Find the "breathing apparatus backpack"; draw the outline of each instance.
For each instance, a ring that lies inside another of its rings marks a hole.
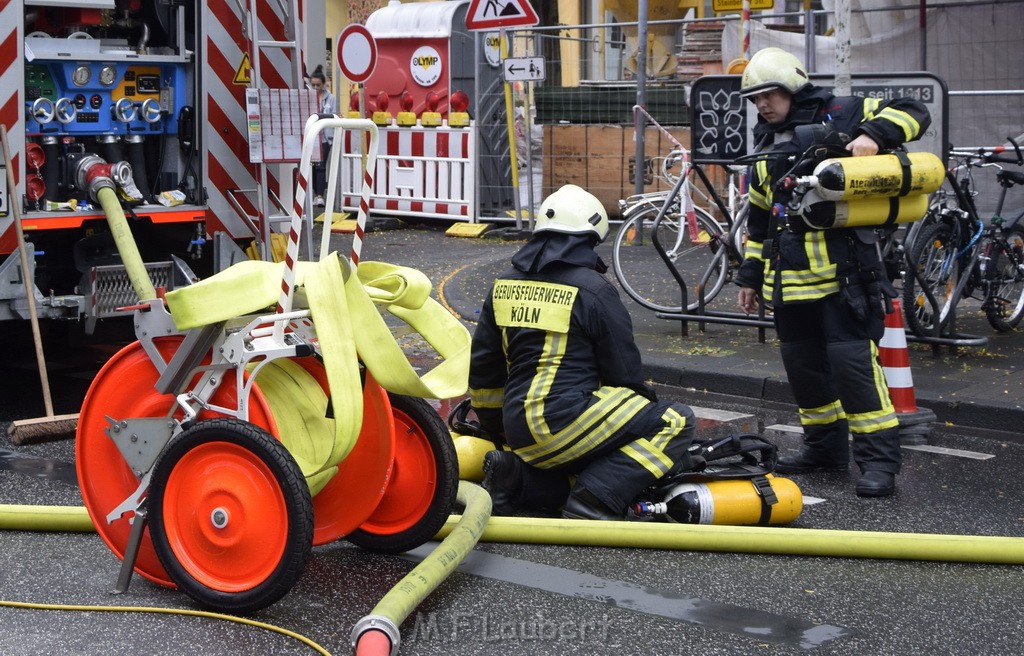
[[[639,519],[649,518],[679,523],[730,525],[761,525],[789,523],[797,518],[802,510],[802,494],[798,486],[791,480],[774,476],[773,472],[777,461],[777,446],[759,435],[743,434],[696,443],[690,447],[691,459],[699,466],[687,471],[670,473],[644,492],[631,508]]]
[[[937,156],[929,152],[907,152],[902,148],[872,156],[854,157],[844,148],[850,139],[848,135],[837,132],[829,126],[815,124],[795,127],[793,140],[786,144],[786,151],[800,153],[794,159],[776,158],[773,169],[774,197],[786,205],[788,216],[799,216],[809,229],[822,230],[837,228],[877,228],[916,221],[925,215],[928,205],[928,195],[938,189],[945,179],[945,167]],[[793,166],[784,170],[791,161]]]

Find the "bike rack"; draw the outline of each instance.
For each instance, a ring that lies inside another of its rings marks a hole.
[[[754,319],[740,312],[709,311],[705,304],[704,289],[711,272],[705,272],[698,286],[698,305],[696,313],[684,311],[677,313],[656,312],[657,318],[681,321],[681,336],[685,337],[689,336],[688,327],[690,322],[696,321],[701,332],[705,330],[705,323],[716,323],[758,327],[759,342],[766,342],[766,328],[773,328],[773,322],[765,317],[763,302],[759,309],[758,317]],[[685,176],[680,176],[665,200],[652,226],[652,244],[681,289],[681,308],[688,308],[688,291],[686,282],[668,255],[658,236],[658,228],[668,209],[679,193],[685,181]],[[730,215],[727,208],[702,169],[696,166],[692,167],[724,216]]]

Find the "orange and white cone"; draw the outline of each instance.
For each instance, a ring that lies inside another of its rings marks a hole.
[[[907,344],[899,299],[893,299],[893,312],[887,314],[884,321],[885,329],[884,334],[878,345],[879,354],[890,395],[900,426],[901,444],[918,444],[926,442],[931,422],[937,420],[934,411],[917,407]]]
[[[893,301],[893,312],[886,314],[884,323],[885,327],[884,334],[878,345],[880,359],[893,404],[897,413],[916,412],[917,409],[908,349],[899,299]]]

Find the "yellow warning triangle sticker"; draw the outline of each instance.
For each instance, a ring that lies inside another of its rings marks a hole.
[[[236,71],[233,79],[233,83],[239,85],[248,85],[251,83],[250,72],[250,62],[248,53],[244,53],[241,62]]]

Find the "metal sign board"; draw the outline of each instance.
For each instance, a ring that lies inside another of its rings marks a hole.
[[[712,4],[712,8],[716,13],[731,12],[738,12],[742,10],[743,0],[713,0]],[[750,0],[750,10],[767,10],[774,8],[774,0]]]
[[[502,70],[504,81],[508,82],[523,81],[541,81],[545,79],[545,60],[541,57],[530,57],[528,58],[507,58],[502,61]]]
[[[753,128],[758,118],[754,104],[739,96],[741,75],[710,75],[694,80],[690,97],[693,160],[703,164],[731,164],[737,158],[752,152]],[[947,153],[948,113],[948,94],[945,82],[940,78],[927,72],[901,73],[856,73],[852,75],[852,95],[871,97],[884,100],[909,96],[922,102],[931,114],[932,124],[919,140],[907,144],[907,150],[932,152],[944,159]],[[834,81],[833,75],[810,75],[812,83],[829,89]]]
[[[472,0],[466,15],[466,26],[468,30],[491,30],[500,28],[536,26],[539,22],[538,16],[527,0]]]

